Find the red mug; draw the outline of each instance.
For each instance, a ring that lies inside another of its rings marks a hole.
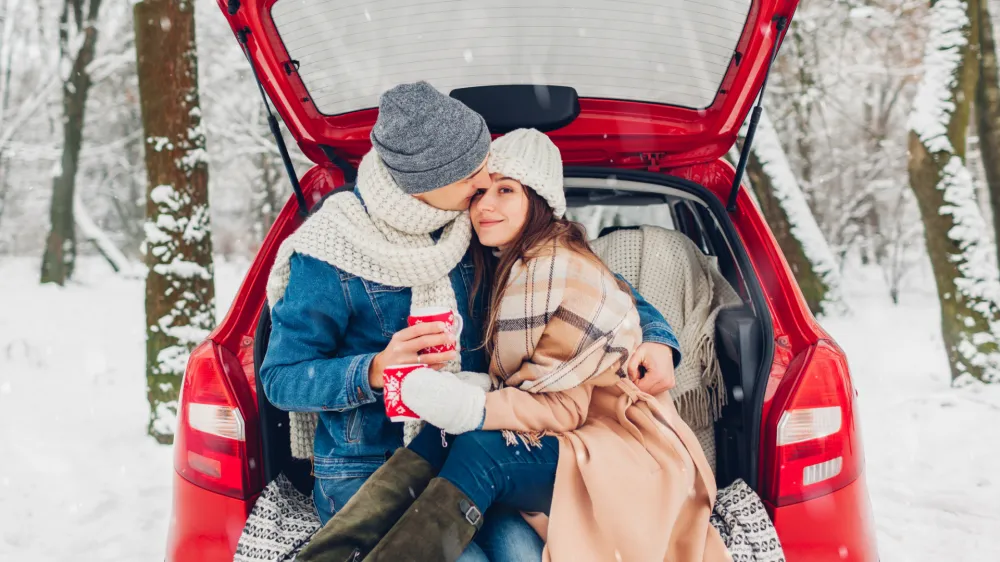
[[[413,326],[420,323],[439,322],[444,323],[449,331],[454,335],[456,343],[436,346],[420,350],[420,354],[439,353],[455,350],[457,346],[460,350],[458,343],[462,332],[463,324],[463,320],[460,314],[446,307],[424,307],[412,310],[410,315],[407,319],[408,326]]]
[[[404,403],[401,394],[402,382],[408,374],[417,369],[427,367],[422,364],[389,365],[383,372],[384,387],[383,392],[386,413],[391,422],[402,422],[421,419]]]

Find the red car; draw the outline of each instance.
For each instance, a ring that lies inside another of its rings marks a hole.
[[[813,318],[761,212],[735,179],[741,175],[723,158],[753,107],[798,0],[717,0],[645,2],[605,0],[568,9],[551,0],[519,2],[368,0],[218,0],[260,83],[303,152],[316,164],[294,186],[295,192],[268,233],[224,321],[191,356],[184,379],[175,447],[174,503],[166,556],[167,561],[231,561],[245,520],[262,488],[282,471],[304,492],[312,489],[308,465],[290,458],[286,415],[268,403],[255,374],[266,349],[270,323],[264,287],[277,247],[325,195],[354,181],[354,166],[368,149],[379,91],[393,84],[426,79],[482,113],[495,134],[526,125],[547,131],[565,156],[568,204],[576,209],[613,208],[618,217],[652,216],[689,237],[707,254],[715,257],[721,272],[741,294],[747,306],[719,315],[716,346],[727,386],[728,403],[715,426],[717,478],[720,489],[740,477],[759,493],[772,517],[789,560],[870,561],[878,558],[865,476],[855,391],[845,355]],[[285,152],[275,120],[271,129]]]

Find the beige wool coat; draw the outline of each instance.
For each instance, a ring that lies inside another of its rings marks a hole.
[[[641,329],[632,297],[620,289],[605,267],[560,246],[516,266],[499,310],[497,342],[490,372],[509,386],[487,394],[484,430],[509,430],[524,434],[545,433],[559,439],[559,459],[550,515],[525,514],[545,542],[544,560],[554,562],[685,562],[727,560],[728,555],[719,533],[708,523],[716,493],[713,473],[693,432],[680,418],[667,392],[654,397],[639,390],[624,374],[627,359],[641,342]]]

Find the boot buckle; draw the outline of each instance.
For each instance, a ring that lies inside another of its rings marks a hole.
[[[482,523],[482,513],[475,505],[464,499],[460,501],[459,506],[467,522],[478,529]]]

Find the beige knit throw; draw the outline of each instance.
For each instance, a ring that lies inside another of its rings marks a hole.
[[[375,152],[371,150],[359,165],[357,186],[365,205],[351,192],[335,194],[292,235],[280,245],[267,284],[267,298],[271,308],[282,297],[289,280],[291,255],[296,252],[322,260],[348,273],[382,284],[412,288],[411,309],[440,305],[457,311],[457,301],[449,276],[467,251],[471,237],[471,224],[467,213],[434,208],[404,192],[398,187]],[[317,414],[292,412],[290,416],[291,446],[293,457],[312,458]],[[408,443],[421,428],[423,422],[406,422],[404,429],[404,443]],[[443,370],[460,372],[460,360],[455,360]],[[441,236],[436,242],[430,234],[443,228]]]
[[[695,430],[711,427],[727,400],[720,366],[715,351],[715,325],[718,314],[724,308],[741,305],[742,301],[709,258],[705,255],[683,233],[644,225],[640,230],[619,230],[593,242],[594,249],[610,268],[627,279],[649,303],[656,307],[675,330],[682,354],[682,360],[675,372],[676,384],[671,395],[681,417]]]

